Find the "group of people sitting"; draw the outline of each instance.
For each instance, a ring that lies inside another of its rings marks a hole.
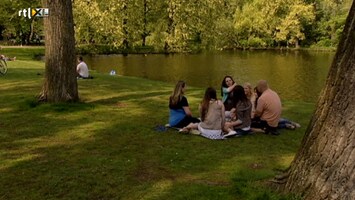
[[[178,128],[180,132],[190,132],[197,129],[200,135],[210,139],[224,139],[229,137],[246,135],[253,132],[262,132],[266,134],[279,135],[278,128],[283,128],[294,129],[301,126],[297,123],[281,118],[281,114],[282,108],[281,101],[277,93],[269,88],[267,81],[263,80],[258,81],[257,86],[252,89],[251,84],[247,83],[242,86],[236,84],[231,76],[225,76],[221,85],[221,101],[217,97],[217,92],[214,88],[210,87],[206,89],[203,99],[199,106],[200,118],[193,117],[187,99],[184,95],[186,90],[186,83],[183,81],[178,81],[172,94],[169,100],[170,115],[169,116],[169,126]]]

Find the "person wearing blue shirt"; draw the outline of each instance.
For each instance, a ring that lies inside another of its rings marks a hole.
[[[169,124],[171,127],[175,127],[180,128],[184,127],[191,123],[196,123],[200,122],[200,120],[192,116],[192,115],[187,99],[184,95],[184,94],[186,90],[186,83],[183,81],[178,81],[172,94],[169,99],[169,107],[170,111],[169,120]]]

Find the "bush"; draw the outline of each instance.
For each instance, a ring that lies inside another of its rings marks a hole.
[[[123,49],[118,47],[112,46],[114,45],[98,44],[94,44],[90,45],[78,45],[76,48],[77,53],[80,54],[84,54],[82,55],[89,54],[109,54],[122,53],[123,51]]]
[[[324,38],[322,39],[315,44],[314,46],[321,47],[332,47],[333,45],[333,44],[332,40],[327,38]]]
[[[112,45],[102,44],[94,44],[90,45],[78,45],[76,48],[77,54],[83,54],[81,55],[92,54],[124,54],[131,53],[136,54],[143,53],[141,54],[148,53],[155,53],[155,50],[153,46],[136,46],[132,48],[128,49],[125,49],[121,47],[117,47]]]
[[[249,42],[249,47],[264,47],[266,46],[266,42],[262,39],[258,37],[251,37],[250,39],[249,37],[248,44]]]

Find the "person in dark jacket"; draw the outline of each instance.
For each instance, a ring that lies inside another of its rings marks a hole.
[[[250,101],[247,97],[242,86],[238,85],[234,89],[233,93],[233,97],[235,102],[236,102],[235,109],[233,109],[232,118],[233,116],[232,121],[228,122],[225,123],[225,129],[228,133],[224,137],[229,137],[235,135],[244,135],[250,132],[251,121],[251,117],[252,105]]]

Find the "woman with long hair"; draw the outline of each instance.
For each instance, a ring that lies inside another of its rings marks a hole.
[[[184,94],[186,90],[186,83],[183,81],[178,81],[178,82],[175,87],[173,92],[169,99],[169,107],[170,111],[169,120],[169,124],[171,127],[175,127],[180,128],[184,127],[191,123],[195,123],[200,122],[200,120],[194,117],[192,117],[192,115],[187,99],[184,95]]]
[[[206,89],[204,97],[200,105],[200,109],[201,123],[192,123],[182,129],[182,131],[189,131],[192,129],[198,129],[201,134],[200,135],[207,138],[212,139],[224,139],[222,134],[222,130],[224,126],[225,120],[224,111],[225,113],[223,102],[217,99],[217,93],[215,89],[211,87]]]
[[[256,96],[252,87],[250,83],[246,82],[248,83],[244,83],[244,91],[247,97],[251,102],[252,105],[251,118],[255,118],[254,117],[255,108]]]
[[[225,107],[225,110],[228,111],[229,111],[234,107],[235,103],[234,101],[233,103],[233,91],[236,85],[237,85],[231,76],[225,76],[223,79],[221,86],[221,91],[222,101]]]
[[[236,85],[237,85],[233,79],[232,77],[227,75],[227,76],[224,77],[222,82],[221,85],[221,91],[222,101],[224,105],[225,109],[225,113],[226,121],[230,121],[232,117],[231,114],[235,111],[234,106],[235,108],[235,103],[233,97],[233,91]]]
[[[224,129],[229,132],[225,136],[225,137],[229,137],[235,135],[244,135],[250,132],[251,120],[251,114],[252,106],[251,102],[247,97],[246,95],[243,87],[239,85],[238,85],[234,88],[233,97],[234,101],[236,102],[235,111],[235,119],[230,122],[226,122],[225,125]]]

